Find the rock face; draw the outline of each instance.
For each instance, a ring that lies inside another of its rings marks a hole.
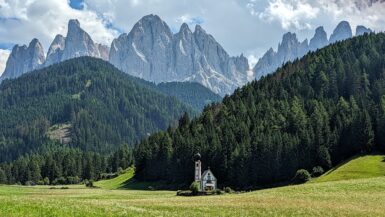
[[[61,61],[67,60],[73,58],[84,56],[88,56],[100,58],[100,53],[98,47],[93,41],[91,37],[82,29],[80,28],[80,24],[78,20],[70,20],[68,24],[68,31],[67,36],[65,39],[65,45],[61,59]]]
[[[15,45],[8,59],[6,64],[6,68],[0,79],[3,80],[9,78],[15,78],[20,76],[25,73],[38,69],[42,67],[45,61],[44,49],[41,44],[37,39],[33,39],[30,43],[28,47],[26,45],[18,46],[20,45]]]
[[[98,57],[106,61],[110,60],[109,59],[109,55],[110,49],[108,46],[100,44],[96,44],[97,47],[99,51],[100,56]]]
[[[57,35],[51,45],[47,54],[47,58],[45,66],[47,66],[67,60],[73,58],[84,56],[89,56],[103,59],[108,61],[109,50],[108,46],[103,45],[95,43],[93,41],[89,34],[82,29],[78,20],[70,20],[68,24],[68,30],[67,37],[63,37],[62,35]]]
[[[57,35],[49,48],[46,62],[44,58],[44,52],[42,48],[35,55],[39,56],[39,64],[35,64],[36,58],[23,53],[31,53],[32,48],[22,47],[17,47],[11,56],[4,76],[16,77],[21,74],[43,66],[47,66],[81,56],[90,56],[100,58],[109,61],[124,72],[156,83],[176,81],[194,81],[200,83],[209,88],[214,92],[221,95],[230,94],[233,90],[247,82],[249,67],[248,60],[242,55],[238,57],[230,57],[217,41],[198,25],[193,33],[187,24],[183,24],[178,33],[173,34],[167,24],[154,14],[142,18],[128,34],[123,34],[112,42],[111,48],[104,45],[94,43],[91,37],[80,27],[80,23],[76,20],[70,20],[68,24],[68,31],[67,36]],[[20,62],[34,63],[24,67]]]
[[[54,40],[50,46],[50,47],[47,54],[47,58],[45,64],[45,66],[48,66],[57,63],[61,62],[63,53],[65,46],[65,42],[66,38],[61,35],[57,35]]]
[[[367,28],[364,26],[359,25],[359,26],[356,27],[356,36],[360,36],[365,34],[366,33],[370,33],[373,31],[369,28]]]
[[[309,49],[310,51],[314,51],[321,48],[326,47],[324,46],[328,45],[328,41],[327,34],[322,26],[316,29],[314,37],[310,40]]]
[[[230,57],[227,53],[212,36],[206,33],[201,26],[197,25],[194,32],[190,30],[187,24],[182,25],[179,32],[174,35],[167,24],[155,15],[150,15],[142,18],[133,28],[128,34],[123,34],[112,42],[109,58],[110,62],[123,71],[134,76],[157,83],[175,81],[194,81],[202,84],[218,94],[223,95],[230,93],[239,86],[247,83],[248,60],[244,57]]]
[[[305,55],[310,51],[315,51],[328,45],[331,43],[350,38],[352,37],[352,31],[349,23],[345,21],[341,21],[338,25],[328,41],[327,34],[322,26],[317,28],[314,35],[309,44],[308,45],[306,40],[300,44],[297,39],[295,34],[290,33],[286,33],[283,37],[282,42],[279,44],[277,52],[270,48],[259,60],[255,66],[253,70],[254,75],[256,79],[260,79],[261,77],[274,72],[281,66],[287,62],[292,61]],[[371,30],[363,26],[357,26],[357,35],[363,34],[367,32],[371,32]]]
[[[305,55],[309,50],[308,40],[304,40],[301,44],[297,39],[296,34],[288,32],[284,35],[282,41],[278,46],[278,50],[276,53],[271,47],[267,52],[257,63],[253,70],[255,75],[256,79],[260,79],[261,77],[266,75],[274,71],[283,64],[289,61],[292,61]]]
[[[333,43],[347,39],[353,37],[352,32],[350,24],[346,21],[343,21],[339,23],[333,33],[330,37],[329,43]]]

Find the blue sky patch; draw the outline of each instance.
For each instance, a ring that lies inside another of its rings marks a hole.
[[[11,43],[0,43],[0,49],[5,50],[12,50],[12,49],[15,44]]]
[[[84,8],[84,0],[70,0],[69,3],[70,7],[74,8],[72,9],[83,10]]]

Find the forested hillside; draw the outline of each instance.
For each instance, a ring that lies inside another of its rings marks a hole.
[[[215,103],[219,102],[223,99],[220,95],[216,94],[206,87],[198,83],[194,82],[169,82],[156,84],[152,82],[149,82],[139,78],[134,78],[136,82],[141,84],[149,88],[162,93],[168,96],[171,96],[176,98],[181,102],[191,107],[198,112],[201,112],[205,106]]]
[[[217,95],[209,89],[198,83],[190,82],[168,82],[166,83],[161,83],[157,85],[157,89],[161,92],[169,96],[175,96],[179,100],[185,104],[190,106],[197,110],[202,111],[206,105],[213,103],[219,102],[222,100],[221,96]]]
[[[327,169],[355,154],[385,148],[385,34],[379,33],[353,38],[327,47],[314,53],[310,53],[300,60],[287,64],[271,75],[235,91],[233,95],[224,98],[223,102],[206,108],[201,116],[191,120],[186,114],[179,122],[179,127],[156,134],[142,141],[135,149],[136,178],[143,180],[162,180],[177,183],[192,183],[194,170],[193,154],[201,152],[204,169],[209,166],[216,176],[220,184],[243,189],[292,179],[298,169],[304,168],[310,170],[317,165]]]
[[[0,88],[0,162],[13,160],[21,155],[33,152],[50,140],[56,140],[69,146],[84,151],[90,151],[102,153],[111,153],[123,144],[133,144],[142,138],[160,130],[164,130],[178,119],[185,112],[193,113],[191,108],[181,103],[174,97],[168,97],[161,93],[138,83],[136,79],[121,72],[105,61],[85,57],[67,61],[23,76],[17,79],[3,81]]]

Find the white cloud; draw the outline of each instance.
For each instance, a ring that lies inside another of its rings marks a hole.
[[[269,0],[269,6],[265,10],[260,13],[253,11],[251,12],[255,15],[258,15],[262,19],[268,20],[269,22],[275,21],[279,21],[283,29],[288,30],[294,28],[298,30],[305,29],[309,29],[312,27],[309,21],[316,18],[319,12],[318,8],[314,7],[305,0]]]
[[[1,76],[5,69],[7,59],[8,59],[10,52],[9,50],[4,50],[0,49],[0,76]]]
[[[105,27],[106,23],[109,21],[107,17],[90,10],[79,11],[71,8],[66,0],[0,0],[0,28],[0,43],[28,44],[32,38],[38,38],[43,44],[46,50],[52,41],[56,34],[61,34],[66,35],[68,19],[79,19],[81,25],[92,37],[95,41],[101,43],[109,45],[113,39],[117,34],[116,30],[112,30]]]
[[[385,15],[385,5],[383,1],[379,1],[372,3],[372,0],[343,0],[345,1],[337,0],[332,1],[328,0],[319,0],[318,2],[319,6],[322,10],[324,15],[332,22],[336,23],[342,20],[346,20],[350,22],[353,27],[360,25],[364,25],[378,31],[383,31],[385,28]]]

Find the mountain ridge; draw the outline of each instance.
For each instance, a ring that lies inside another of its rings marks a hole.
[[[260,58],[256,64],[253,69],[254,75],[257,80],[273,72],[286,63],[302,57],[309,52],[315,51],[328,45],[353,37],[352,29],[348,21],[341,21],[336,27],[328,39],[326,32],[322,26],[316,28],[313,38],[311,38],[309,44],[306,38],[302,43],[298,41],[296,34],[289,32],[283,35],[282,40],[278,45],[278,49],[276,52],[272,47]],[[356,32],[355,36],[359,36],[366,33],[370,33],[373,31],[370,29],[360,25],[356,27]]]
[[[124,33],[112,41],[111,47],[95,43],[89,34],[82,29],[78,20],[69,20],[67,36],[57,35],[52,42],[49,48],[45,60],[44,49],[40,45],[40,50],[30,55],[18,55],[17,45],[9,57],[21,56],[17,58],[10,58],[5,71],[0,80],[8,78],[15,78],[25,73],[73,58],[84,56],[90,56],[107,60],[121,70],[129,74],[155,83],[170,82],[198,82],[214,92],[223,96],[230,93],[247,82],[247,73],[249,69],[248,60],[242,55],[231,58],[221,45],[217,42],[213,36],[207,33],[201,26],[197,25],[193,33],[186,23],[182,24],[179,33],[173,34],[168,26],[158,15],[147,15],[138,21],[129,33]],[[39,66],[29,67],[18,69],[14,62],[32,61],[35,56],[44,56]]]

